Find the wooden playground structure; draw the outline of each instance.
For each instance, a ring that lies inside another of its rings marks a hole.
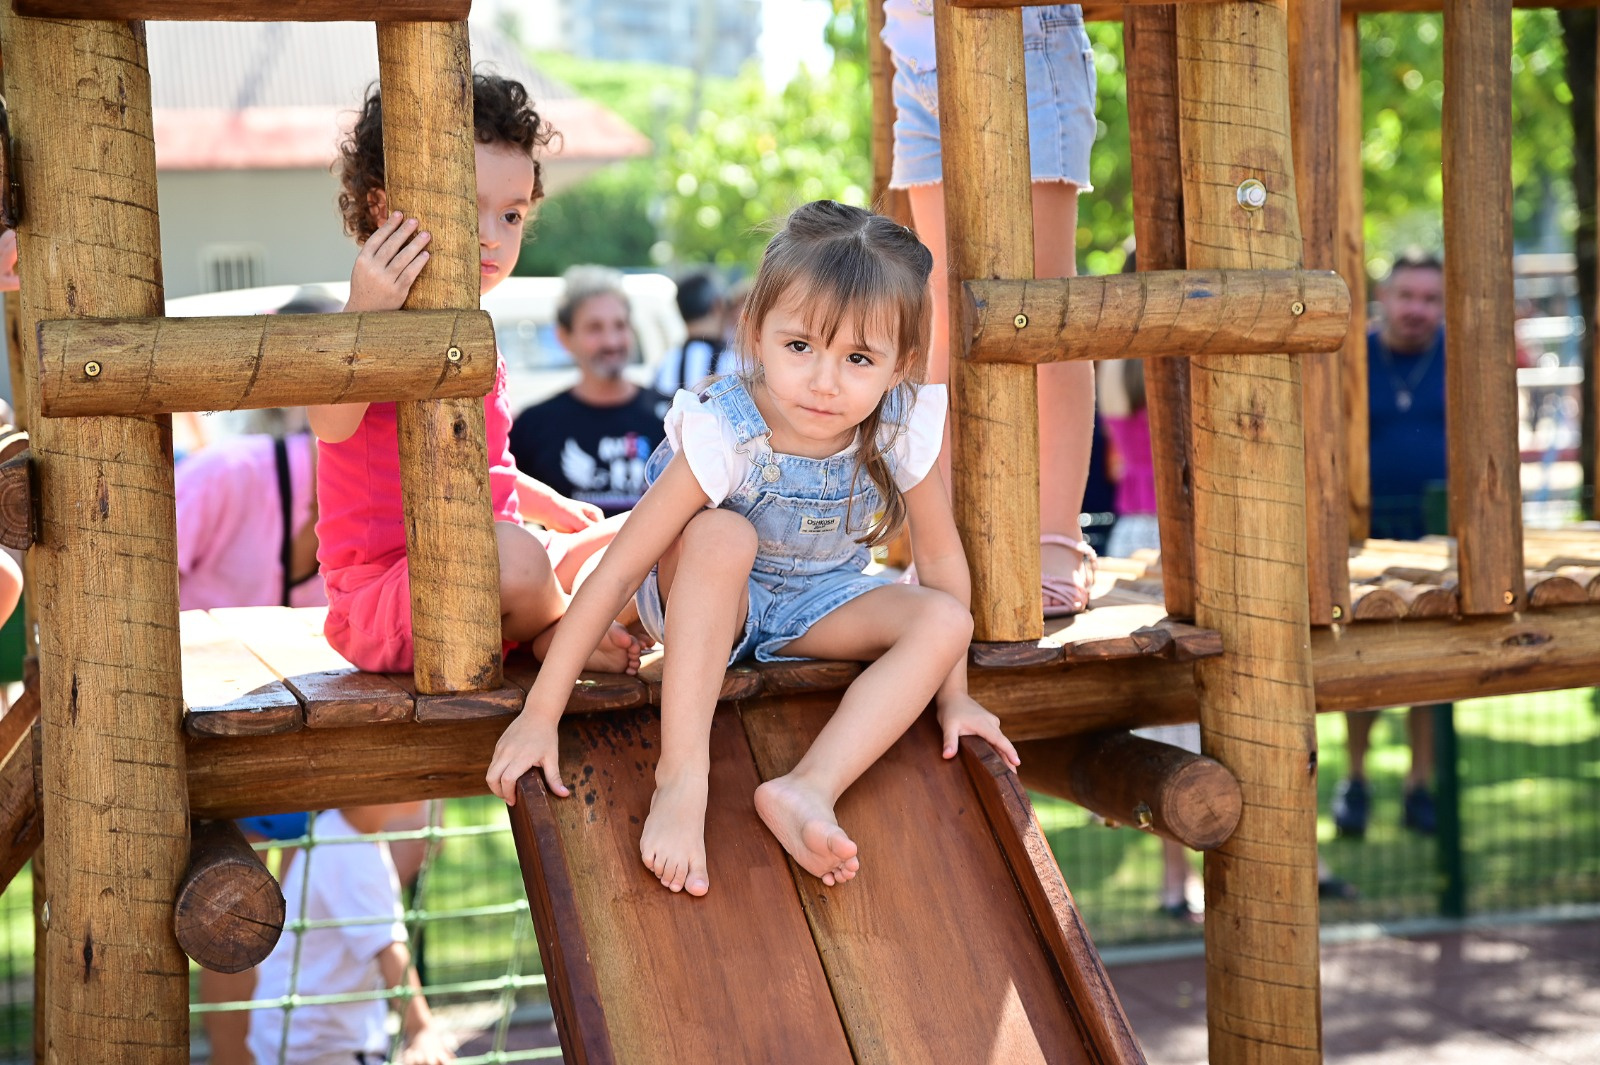
[[[13,379],[32,450],[0,467],[1,540],[29,544],[29,602],[37,612],[37,684],[0,725],[0,875],[35,857],[37,1061],[166,1063],[189,1057],[187,957],[221,968],[260,957],[272,894],[233,845],[200,820],[483,793],[489,751],[532,680],[531,662],[502,664],[481,402],[495,368],[492,329],[478,308],[467,0],[15,0],[0,17],[10,132],[4,215],[18,229],[23,280]],[[1363,385],[1362,260],[1356,14],[1421,2],[1273,0],[1203,0],[1096,11],[1125,20],[1140,275],[1031,281],[1032,254],[1019,0],[939,0],[938,30],[953,301],[956,510],[975,578],[971,690],[1024,746],[1025,782],[1206,850],[1210,1054],[1217,1063],[1320,1061],[1315,713],[1600,684],[1600,539],[1522,532],[1512,343],[1509,60],[1511,0],[1447,1],[1445,139],[1451,544],[1373,545],[1351,559],[1362,528]],[[570,700],[562,751],[578,797],[553,802],[527,777],[513,822],[567,1060],[1136,1062],[1143,1059],[1019,783],[978,743],[944,764],[926,719],[849,793],[839,811],[873,861],[859,882],[831,892],[789,863],[750,809],[754,784],[789,767],[860,667],[819,661],[730,668],[713,737],[715,892],[693,901],[665,894],[640,865],[630,817],[649,801],[660,674],[584,676]],[[364,315],[164,320],[148,72],[139,19],[375,19],[383,80],[388,196],[434,232],[433,258],[403,312]],[[178,615],[170,413],[359,400],[398,400],[417,652],[414,676],[357,674],[322,641],[317,613],[265,608]],[[1040,624],[1035,363],[1146,356],[1161,505],[1159,595],[1148,575],[1068,624]],[[1205,758],[1127,736],[1129,727],[1200,720]],[[886,61],[876,53],[878,162],[886,167]]]

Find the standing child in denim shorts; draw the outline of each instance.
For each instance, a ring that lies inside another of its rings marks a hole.
[[[936,700],[948,759],[962,734],[982,736],[1015,767],[1018,757],[991,714],[966,694],[966,657],[972,628],[969,572],[936,460],[945,421],[945,388],[921,385],[927,345],[930,253],[911,231],[880,216],[827,200],[797,209],[769,245],[737,330],[741,372],[675,395],[665,439],[648,464],[649,488],[568,612],[522,712],[497,744],[488,775],[489,788],[509,803],[520,775],[538,765],[555,794],[568,795],[558,768],[557,726],[586,649],[636,590],[641,620],[667,646],[656,789],[640,843],[642,860],[667,888],[703,896],[710,886],[704,840],[712,718],[726,665],[740,659],[829,658],[872,662],[845,692],[836,713],[792,771],[756,789],[756,811],[796,862],[830,886],[856,876],[859,850],[833,815],[838,797]],[[910,531],[922,582],[914,587],[863,574],[871,545],[888,541],[904,524]]]
[[[1033,201],[1034,277],[1074,277],[1078,193],[1090,189],[1089,154],[1095,135],[1095,66],[1078,4],[1023,8],[1022,17]],[[915,228],[935,254],[932,340],[928,354],[929,380],[948,381],[949,300],[938,92],[932,0],[885,0],[883,39],[894,61],[893,95],[896,108],[890,187],[908,191]],[[1041,542],[1044,616],[1072,615],[1086,608],[1093,579],[1095,553],[1080,537],[1079,515],[1088,473],[1093,432],[1094,382],[1091,364],[1067,361],[1038,367]],[[939,464],[948,479],[948,451]]]

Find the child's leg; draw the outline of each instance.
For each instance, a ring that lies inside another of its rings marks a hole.
[[[832,718],[791,772],[764,784],[756,792],[757,811],[797,863],[829,884],[852,878],[859,867],[855,844],[835,821],[834,806],[841,794],[906,731],[927,706],[958,660],[966,654],[973,628],[970,613],[955,598],[933,589],[891,584],[868,592],[827,614],[804,635],[782,648],[785,655],[840,659],[877,659],[849,687]]]
[[[509,522],[496,522],[495,529],[499,554],[503,637],[513,642],[530,642],[536,657],[542,657],[554,635],[556,625],[565,612],[568,598],[559,585],[543,546],[528,530]],[[640,649],[637,641],[619,625],[613,625],[586,663],[586,669],[603,672],[637,672]]]
[[[550,555],[560,557],[554,569],[563,590],[569,594],[575,593],[583,572],[592,570],[595,563],[620,529],[627,515],[619,514],[576,532],[551,534],[552,548]],[[560,550],[554,550],[559,542]]]
[[[707,510],[694,517],[658,566],[658,582],[666,608],[664,642],[669,651],[664,660],[660,757],[656,769],[656,789],[641,838],[641,858],[670,890],[704,896],[709,887],[704,840],[704,824],[708,790],[710,729],[729,655],[743,630],[749,604],[749,574],[758,548],[755,530],[743,517],[726,510]]]

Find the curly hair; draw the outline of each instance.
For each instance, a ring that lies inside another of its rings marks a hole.
[[[346,232],[363,243],[377,228],[372,209],[375,194],[385,187],[381,100],[377,85],[371,86],[355,125],[339,145],[339,159],[334,164],[343,188],[337,200]],[[536,151],[550,142],[556,133],[534,108],[522,83],[491,74],[474,74],[473,113],[476,143],[488,145],[509,145],[523,150],[534,162],[533,202],[537,203],[543,196],[542,168]]]

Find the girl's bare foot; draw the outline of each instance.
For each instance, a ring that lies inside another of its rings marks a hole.
[[[860,865],[856,845],[837,823],[832,806],[825,796],[786,776],[764,783],[755,791],[755,805],[758,813],[791,858],[830,887],[856,877]]]
[[[643,828],[640,845],[641,859],[664,886],[675,892],[686,890],[693,896],[703,896],[710,889],[704,841],[704,827],[709,781],[703,776],[691,776],[690,780],[674,783],[659,782],[651,801],[651,809]]]
[[[594,672],[637,674],[644,645],[621,625],[613,622],[597,648],[591,653],[584,665],[584,670]],[[535,658],[543,662],[559,625],[559,621],[532,639],[529,645]]]

